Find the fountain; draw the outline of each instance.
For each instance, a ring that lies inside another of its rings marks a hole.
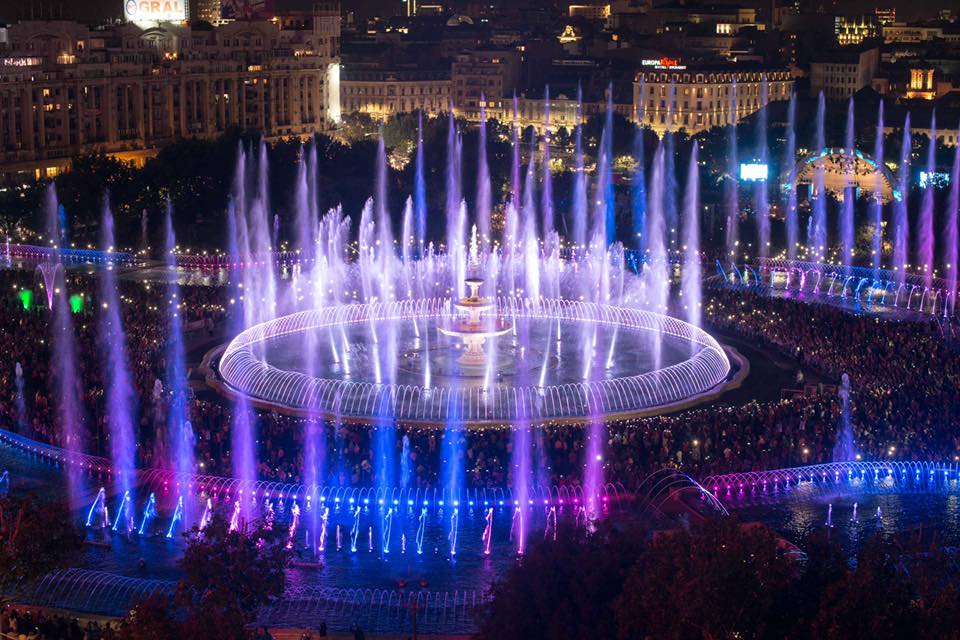
[[[504,319],[499,317],[487,319],[483,316],[494,309],[494,304],[487,298],[480,295],[479,290],[484,282],[483,277],[471,276],[465,279],[465,283],[469,289],[469,294],[453,304],[459,315],[446,324],[438,326],[438,330],[445,335],[460,339],[463,347],[462,353],[457,360],[464,368],[462,372],[471,375],[478,375],[487,369],[488,357],[483,348],[485,340],[508,334],[512,329],[512,325]]]

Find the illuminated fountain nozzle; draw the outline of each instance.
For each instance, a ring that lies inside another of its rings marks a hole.
[[[480,295],[479,290],[485,280],[478,277],[469,277],[464,280],[470,293],[453,304],[457,312],[456,317],[438,327],[440,332],[448,336],[459,338],[463,344],[463,352],[458,361],[464,367],[485,367],[487,363],[487,356],[482,347],[487,339],[506,334],[512,329],[512,325],[502,318],[483,315],[496,307],[490,299]]]

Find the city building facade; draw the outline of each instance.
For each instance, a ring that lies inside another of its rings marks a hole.
[[[821,90],[828,100],[845,100],[864,87],[870,86],[879,69],[879,48],[858,48],[849,47],[822,53],[810,64],[810,87],[812,95],[817,95]]]
[[[456,56],[452,65],[451,78],[454,109],[457,115],[471,121],[479,121],[482,105],[489,110],[501,110],[511,97],[519,82],[521,67],[520,53],[515,49],[499,48],[490,48],[464,52]]]
[[[0,172],[7,177],[52,177],[69,167],[72,156],[98,151],[140,163],[161,147],[179,138],[213,138],[232,127],[260,130],[267,139],[307,135],[328,129],[339,116],[339,6],[333,3],[317,5],[310,20],[296,29],[283,29],[278,21],[233,22],[214,28],[204,24],[163,23],[146,28],[130,23],[100,29],[65,21],[28,21],[9,27],[6,42],[0,45]]]
[[[420,110],[429,115],[437,115],[450,110],[451,87],[450,72],[446,70],[411,68],[383,69],[375,67],[348,67],[341,70],[340,83],[341,107],[345,113],[365,113],[379,121],[385,120],[395,114]]]
[[[683,130],[692,135],[719,126],[734,124],[758,110],[767,102],[788,100],[793,90],[794,81],[788,69],[771,68],[739,69],[735,67],[695,68],[675,64],[662,66],[675,68],[654,68],[637,73],[634,84],[633,117],[635,122],[652,129],[661,137],[665,132]],[[767,90],[764,102],[763,89],[765,80]]]

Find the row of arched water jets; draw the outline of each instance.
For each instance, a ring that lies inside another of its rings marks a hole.
[[[497,507],[513,508],[521,506],[509,488],[491,487],[466,487],[454,494],[442,487],[389,487],[315,486],[267,481],[247,481],[219,476],[179,473],[173,470],[152,468],[137,470],[137,485],[139,492],[145,496],[152,494],[156,498],[155,508],[165,506],[175,508],[177,499],[186,496],[210,498],[218,503],[230,503],[242,497],[260,503],[271,500],[277,507],[276,515],[293,514],[292,504],[328,505],[332,508],[381,507],[405,507],[426,508],[432,511],[446,507],[480,508]],[[0,442],[51,463],[82,470],[106,486],[94,501],[109,500],[110,495],[105,489],[111,485],[111,477],[118,474],[108,459],[69,451],[0,429]],[[530,487],[526,507],[570,507],[573,512],[584,506],[591,500],[580,485],[535,486]],[[620,509],[629,496],[621,484],[605,483],[595,499],[606,508]]]
[[[288,589],[279,601],[259,611],[257,624],[268,626],[316,626],[321,619],[336,627],[359,623],[367,631],[394,630],[402,625],[416,610],[418,629],[435,632],[459,630],[471,626],[474,611],[488,602],[489,596],[482,590],[433,591],[426,589],[373,589],[294,586]],[[177,584],[172,581],[123,576],[103,571],[75,569],[53,571],[34,583],[16,586],[0,582],[3,593],[18,602],[36,606],[105,615],[125,615],[141,599],[156,596],[174,596]]]
[[[749,264],[724,266],[719,260],[716,264],[718,274],[725,283],[748,287],[765,287],[776,290],[827,296],[875,306],[896,308],[946,317],[952,314],[956,303],[956,295],[942,279],[930,279],[923,275],[907,274],[884,270],[794,260],[759,258],[753,266]]]
[[[760,498],[767,499],[802,498],[810,492],[863,492],[867,493],[888,492],[960,492],[960,463],[933,461],[851,461],[819,464],[793,468],[714,475],[704,478],[700,484],[718,499],[727,502]]]

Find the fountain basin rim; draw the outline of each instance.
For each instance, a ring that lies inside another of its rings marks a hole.
[[[526,415],[522,418],[532,425],[583,425],[593,420],[611,422],[681,410],[716,397],[732,385],[739,385],[749,369],[747,362],[734,350],[720,346],[708,333],[673,317],[642,310],[560,299],[497,298],[498,315],[507,317],[535,313],[537,318],[596,322],[635,331],[661,330],[667,336],[699,345],[700,350],[689,359],[659,370],[605,380],[543,387],[501,385],[506,389],[525,394],[528,402],[536,396],[553,399],[559,393],[576,393],[586,409],[578,413]],[[396,393],[424,393],[420,387],[312,378],[300,373],[278,370],[245,356],[240,360],[260,378],[256,381],[262,388],[266,375],[279,376],[301,387],[308,384],[326,385],[328,401],[324,404],[289,403],[245,392],[250,386],[236,381],[237,355],[254,343],[303,331],[330,327],[342,322],[357,323],[379,320],[402,320],[417,317],[434,317],[442,309],[449,313],[449,299],[426,299],[384,303],[353,304],[299,312],[251,327],[226,344],[212,350],[203,358],[208,385],[223,395],[234,398],[242,394],[256,407],[289,415],[375,426],[387,420],[402,426],[443,427],[450,423],[447,416],[412,415],[402,411],[372,414],[338,410],[329,399],[349,385],[364,386],[366,392],[386,395],[389,402],[394,402]],[[625,385],[646,389],[663,380],[685,382],[696,377],[696,386],[652,402],[630,406],[602,406],[604,393],[620,393],[621,401]],[[517,423],[517,415],[461,415],[457,421],[470,428],[505,428]],[[731,378],[730,356],[740,365]],[[449,393],[443,386],[429,389],[431,393]]]

